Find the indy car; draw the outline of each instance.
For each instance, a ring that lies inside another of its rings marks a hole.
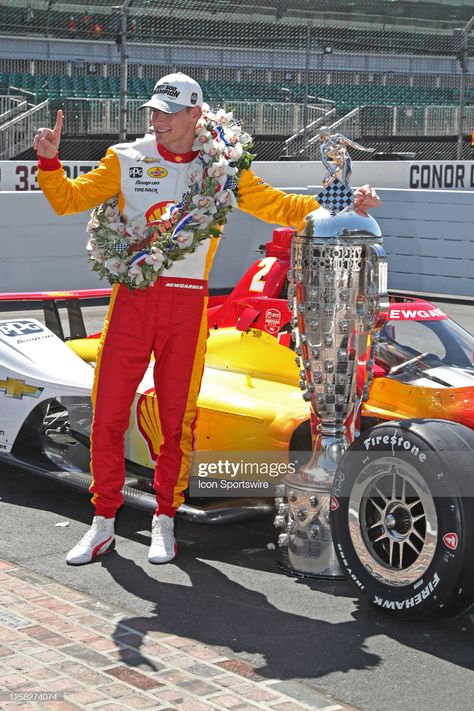
[[[474,541],[473,447],[474,443],[474,338],[429,301],[393,294],[378,348],[369,397],[363,404],[355,427],[358,434],[337,474],[338,504],[330,515],[333,536],[341,566],[358,592],[378,607],[401,617],[461,613],[474,601],[474,567],[467,561]],[[209,297],[209,335],[196,432],[196,449],[199,454],[271,451],[281,459],[297,463],[311,451],[310,411],[299,390],[299,372],[292,347],[286,291],[292,231],[280,227],[230,293]],[[100,332],[87,335],[82,313],[92,305],[104,304],[110,296],[110,289],[0,295],[0,308],[9,315],[0,319],[0,461],[56,480],[85,491],[91,483],[88,449],[91,420],[90,396]],[[152,511],[156,508],[151,475],[161,440],[151,364],[137,391],[125,443],[127,475],[124,491],[125,503]],[[208,497],[190,494],[178,514],[198,522],[221,523],[269,513],[274,509],[272,498]],[[44,318],[29,317],[29,310],[42,308]],[[394,443],[391,461],[385,457],[389,445]],[[14,308],[24,309],[18,318]]]

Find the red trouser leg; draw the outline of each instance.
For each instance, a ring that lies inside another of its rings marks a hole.
[[[193,446],[197,401],[202,377],[208,329],[207,320],[207,290],[204,282],[195,282],[199,289],[190,289],[164,286],[172,280],[163,279],[162,300],[170,303],[172,318],[158,329],[155,344],[155,362],[154,376],[160,422],[163,439],[156,465],[154,484],[157,497],[157,512],[172,516],[184,499],[184,493],[189,481],[189,461]]]
[[[136,391],[149,363],[155,335],[154,294],[139,290],[131,291],[121,286],[115,286],[113,293],[99,349],[92,397],[94,413],[91,435],[91,468],[93,479],[90,490],[93,494],[92,501],[96,508],[96,515],[112,517],[123,502],[122,490],[125,475],[124,456],[124,434],[129,424],[130,410]],[[150,287],[149,292],[155,292],[155,287]]]

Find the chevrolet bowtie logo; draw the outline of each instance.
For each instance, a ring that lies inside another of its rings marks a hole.
[[[0,392],[4,391],[4,396],[22,400],[23,396],[39,397],[43,389],[39,387],[31,385],[27,385],[24,380],[13,379],[8,377],[6,380],[0,380]]]

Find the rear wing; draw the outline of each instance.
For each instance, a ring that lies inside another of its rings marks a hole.
[[[69,328],[69,339],[86,338],[87,334],[82,312],[82,306],[104,305],[108,303],[112,292],[111,287],[101,289],[93,289],[62,291],[32,292],[16,292],[0,293],[0,312],[20,310],[34,309],[41,305],[44,316],[45,326],[62,340],[66,340],[60,314],[60,309],[66,309]]]

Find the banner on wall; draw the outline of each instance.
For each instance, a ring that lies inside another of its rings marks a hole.
[[[369,183],[377,188],[404,189],[416,190],[421,189],[474,191],[474,161],[360,161],[353,163],[353,177],[352,182],[354,186]],[[299,187],[302,191],[317,192],[321,185],[324,170],[320,162],[261,162],[255,161],[252,167],[261,178],[276,187],[297,191]],[[36,177],[38,163],[31,161],[0,161],[0,191],[28,192],[40,190]],[[68,177],[74,178],[81,174],[86,173],[98,165],[98,162],[84,161],[64,161],[63,165]]]

